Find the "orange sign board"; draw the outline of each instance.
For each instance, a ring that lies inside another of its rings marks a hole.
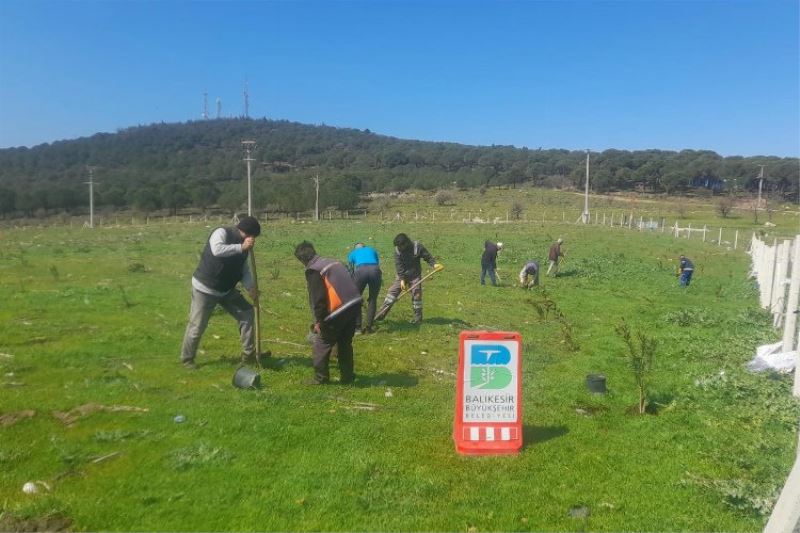
[[[453,436],[457,451],[462,454],[477,455],[518,453],[523,445],[521,376],[521,336],[517,332],[462,331],[460,335],[455,418]]]

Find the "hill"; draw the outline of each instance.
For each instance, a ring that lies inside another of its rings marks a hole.
[[[45,215],[55,210],[71,211],[86,208],[87,166],[96,167],[96,206],[114,209],[130,207],[145,211],[192,206],[203,209],[216,205],[231,211],[242,207],[244,170],[242,139],[255,140],[254,203],[260,210],[295,211],[310,209],[314,198],[310,178],[319,174],[327,207],[350,208],[357,204],[361,194],[416,188],[426,190],[455,186],[466,188],[506,185],[513,187],[522,182],[557,188],[581,187],[585,173],[585,152],[556,149],[538,150],[508,146],[471,146],[452,143],[405,140],[360,130],[259,119],[223,119],[170,124],[163,123],[127,128],[111,135],[107,133],[28,148],[0,149],[0,216]],[[711,151],[608,150],[592,155],[591,180],[593,192],[636,189],[668,193],[682,193],[698,187],[713,190],[757,190],[759,165],[766,165],[765,192],[786,199],[797,199],[800,165],[797,158],[721,156]]]

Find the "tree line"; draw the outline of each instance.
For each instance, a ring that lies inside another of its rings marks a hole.
[[[244,153],[241,140],[255,140],[252,173],[255,207],[277,212],[304,211],[313,208],[315,200],[314,178],[319,175],[321,208],[349,209],[356,206],[365,193],[401,191],[412,188],[427,190],[500,186],[516,187],[524,182],[543,187],[583,188],[586,152],[557,149],[534,149],[505,146],[472,146],[453,143],[404,140],[361,130],[260,119],[220,119],[178,123],[160,123],[36,146],[0,149],[0,216],[49,214],[55,211],[85,210],[88,205],[87,167],[95,168],[95,205],[103,209],[174,210],[189,207],[205,210],[214,206],[230,211],[241,210],[246,202]],[[591,187],[594,192],[637,190],[680,195],[695,190],[718,192],[756,192],[760,165],[765,167],[763,186],[767,193],[786,200],[797,200],[800,181],[800,162],[797,158],[721,156],[712,151],[610,150],[591,154]]]

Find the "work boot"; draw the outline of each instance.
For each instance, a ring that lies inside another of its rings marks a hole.
[[[311,386],[324,385],[328,383],[327,381],[319,381],[317,378],[313,377],[303,381],[304,385]]]
[[[193,360],[185,360],[187,361],[183,361],[182,365],[185,369],[190,370],[197,370],[198,368],[196,364]]]
[[[415,309],[414,312],[414,319],[410,322],[413,324],[418,325],[422,323],[423,316],[422,309]]]

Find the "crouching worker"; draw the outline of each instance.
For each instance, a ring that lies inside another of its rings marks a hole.
[[[316,334],[312,340],[313,365],[315,374],[306,384],[317,385],[330,383],[329,362],[333,347],[337,346],[340,377],[340,384],[352,384],[355,378],[352,342],[362,298],[346,267],[341,263],[333,259],[320,257],[310,242],[304,241],[296,247],[294,255],[304,265],[311,310],[314,318],[313,330]]]
[[[539,262],[532,260],[525,264],[522,270],[520,271],[519,276],[520,287],[525,289],[539,285]]]
[[[436,272],[444,269],[419,241],[411,241],[405,233],[400,233],[394,238],[396,278],[391,286],[383,303],[375,318],[379,320],[384,319],[402,291],[410,290],[414,315],[412,323],[418,325],[422,323],[423,313],[422,288],[421,283],[422,279],[421,260],[425,260]]]
[[[214,309],[218,304],[237,320],[239,327],[243,363],[255,362],[255,352],[254,309],[235,287],[239,281],[250,294],[253,301],[257,301],[258,296],[248,257],[249,253],[261,231],[260,225],[254,217],[244,216],[235,227],[219,227],[212,232],[202,252],[199,264],[192,277],[192,293],[189,319],[181,349],[181,360],[185,368],[196,369],[195,358],[199,343]]]

